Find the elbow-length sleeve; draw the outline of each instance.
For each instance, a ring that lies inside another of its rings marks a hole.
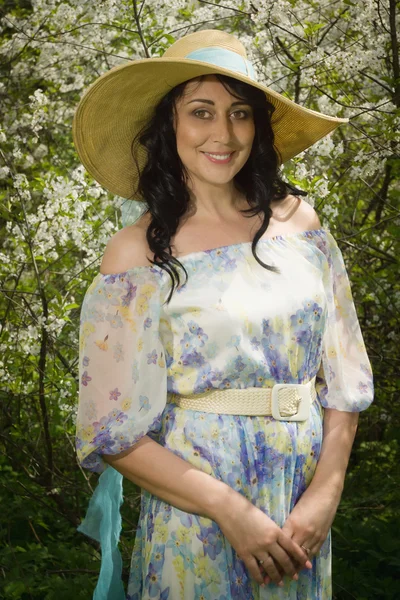
[[[162,271],[148,267],[135,267],[126,272],[117,274],[97,274],[86,292],[81,309],[79,344],[79,398],[76,422],[76,448],[78,460],[82,467],[100,474],[97,486],[90,500],[86,515],[77,530],[99,542],[101,549],[101,564],[99,578],[93,596],[93,600],[126,600],[122,580],[122,560],[118,546],[122,524],[120,509],[123,500],[122,475],[102,459],[103,455],[120,453],[131,447],[146,434],[156,440],[162,424],[162,415],[167,399],[167,382],[165,353],[159,332],[161,305],[160,298]]]
[[[320,247],[326,258],[323,268],[323,277],[327,303],[327,317],[322,346],[321,362],[316,381],[317,392],[322,406],[348,412],[359,412],[367,409],[372,402],[374,395],[373,374],[360,326],[342,253],[334,237],[330,232],[326,230],[326,236]]]
[[[84,468],[100,473],[108,466],[102,458],[102,454],[117,454],[131,447],[145,435],[155,436],[161,427],[161,416],[166,404],[167,385],[165,356],[159,333],[160,299],[160,272],[149,267],[136,267],[124,273],[106,275],[98,273],[86,292],[81,310],[79,345],[79,399],[76,426],[76,447],[78,460]]]

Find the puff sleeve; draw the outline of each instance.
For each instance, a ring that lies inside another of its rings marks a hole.
[[[322,346],[321,362],[316,381],[316,387],[322,406],[348,412],[359,412],[367,409],[372,402],[374,396],[373,375],[353,300],[350,284],[341,250],[332,234],[326,230],[326,236],[320,243],[320,247],[326,258],[323,263],[323,274],[324,286],[327,302],[327,317]]]
[[[102,454],[117,454],[129,448],[146,434],[154,436],[160,430],[162,413],[166,405],[167,385],[165,356],[159,334],[160,298],[160,271],[149,267],[135,267],[124,273],[106,275],[98,273],[87,290],[81,308],[79,347],[79,399],[76,426],[76,449],[79,462],[84,468],[100,473],[104,471],[107,465],[102,458]]]
[[[79,344],[79,398],[76,422],[76,448],[78,460],[82,467],[100,473],[97,486],[90,500],[86,516],[76,530],[100,542],[101,564],[99,578],[93,596],[93,600],[126,600],[122,579],[122,560],[118,546],[122,523],[120,510],[123,500],[122,475],[102,459],[103,455],[119,453],[131,447],[146,434],[156,440],[162,424],[162,415],[167,399],[167,380],[165,354],[159,332],[161,306],[160,293],[163,272],[154,267],[134,267],[125,273],[104,275],[98,272],[86,292],[81,309]]]

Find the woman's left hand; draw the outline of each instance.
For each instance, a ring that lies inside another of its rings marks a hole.
[[[301,546],[309,551],[307,553],[310,560],[318,553],[328,535],[329,531],[334,519],[340,500],[340,495],[331,492],[313,491],[310,486],[302,495],[285,522],[281,529]],[[266,584],[270,583],[270,578],[266,575],[263,580]],[[260,571],[263,572],[262,566],[260,564]],[[299,578],[296,574],[295,579]],[[282,577],[285,575],[281,572]]]
[[[340,496],[327,490],[323,491],[321,490],[313,491],[310,486],[302,495],[283,525],[282,530],[301,546],[309,550],[308,554],[310,559],[318,553],[322,545],[327,537],[335,516],[340,500]]]

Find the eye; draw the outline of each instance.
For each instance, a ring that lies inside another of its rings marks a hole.
[[[209,112],[204,109],[199,109],[193,112],[193,113],[196,117],[198,114],[199,113],[205,113]]]
[[[239,110],[234,113],[234,114],[241,113],[244,115],[244,119],[248,117],[249,115],[248,111],[243,110]]]
[[[245,116],[242,117],[242,119],[246,119],[249,115],[248,111],[243,110],[238,110],[231,114],[233,114],[238,115],[236,114],[241,113]],[[208,113],[208,111],[204,109],[199,109],[197,110],[196,110],[192,113],[196,116],[198,116],[199,113]],[[202,118],[201,116],[200,118]]]

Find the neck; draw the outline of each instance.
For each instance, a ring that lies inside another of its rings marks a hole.
[[[246,199],[244,194],[235,188],[223,192],[219,189],[216,194],[215,191],[198,193],[191,191],[190,209],[189,212],[198,219],[215,222],[221,221],[222,222],[233,218],[238,215],[239,211],[250,207]]]

